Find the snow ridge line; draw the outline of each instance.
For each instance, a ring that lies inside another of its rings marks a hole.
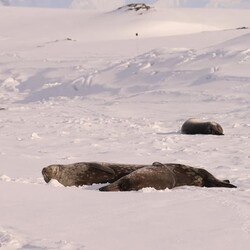
[[[12,178],[8,176],[3,174],[4,175],[0,175],[0,181],[7,182],[18,183],[29,184],[42,185],[46,184],[41,176],[41,178],[34,179],[28,178]]]
[[[7,249],[11,249],[9,250],[16,249],[24,250],[27,249],[34,249],[53,250],[57,250],[55,249],[63,250],[67,250],[71,249],[82,250],[86,247],[82,245],[74,242],[68,242],[64,240],[60,240],[55,242],[47,240],[48,239],[28,239],[24,236],[19,235],[18,233],[13,230],[7,230],[3,228],[0,227],[0,248]]]

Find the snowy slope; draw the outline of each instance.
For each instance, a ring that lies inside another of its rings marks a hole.
[[[70,10],[50,10],[0,7],[0,169],[0,249],[86,249],[90,250],[109,249],[129,249],[146,250],[157,249],[194,250],[207,249],[248,250],[250,243],[250,176],[249,172],[250,84],[250,29],[237,29],[241,27],[250,27],[250,14],[248,10],[196,9],[157,9],[141,14],[119,10],[109,12]],[[156,191],[150,188],[136,192],[114,193],[102,193],[97,190],[102,185],[66,188],[54,181],[46,185],[41,174],[42,167],[55,163],[71,163],[80,161],[102,161],[128,163],[177,162],[205,168],[219,178],[228,179],[239,188],[233,190],[212,188],[182,187],[172,190]],[[215,120],[223,126],[225,133],[224,137],[197,135],[193,136],[181,135],[179,131],[182,124],[189,117]]]

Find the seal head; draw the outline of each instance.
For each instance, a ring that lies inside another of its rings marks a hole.
[[[51,165],[47,167],[42,169],[42,174],[46,183],[50,182],[51,179],[56,179],[59,173],[62,166],[63,165]]]

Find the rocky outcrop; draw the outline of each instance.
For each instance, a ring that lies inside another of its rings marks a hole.
[[[119,10],[130,11],[134,11],[142,13],[142,12],[147,11],[151,9],[152,9],[152,7],[143,3],[134,3],[130,4],[123,6],[117,9]]]

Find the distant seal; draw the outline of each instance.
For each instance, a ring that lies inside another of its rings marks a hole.
[[[42,174],[46,183],[48,183],[51,179],[55,179],[60,183],[65,186],[73,186],[90,185],[94,183],[107,183],[107,182],[111,183],[128,174],[140,168],[147,166],[148,165],[135,165],[110,163],[98,162],[81,162],[65,165],[56,164],[43,168]]]
[[[203,121],[195,118],[191,118],[184,122],[184,123],[181,128],[181,133],[186,134],[205,134],[220,135],[224,135],[222,127],[218,123],[211,121]]]
[[[136,191],[147,187],[151,187],[157,190],[163,190],[167,188],[171,189],[176,187],[185,185],[189,186],[208,187],[214,187],[237,188],[233,185],[227,180],[223,181],[217,179],[210,173],[204,169],[200,168],[196,168],[185,165],[179,164],[174,164],[170,163],[166,164],[155,162],[151,166],[147,166],[134,171],[129,174],[110,184],[99,189],[101,191]]]

